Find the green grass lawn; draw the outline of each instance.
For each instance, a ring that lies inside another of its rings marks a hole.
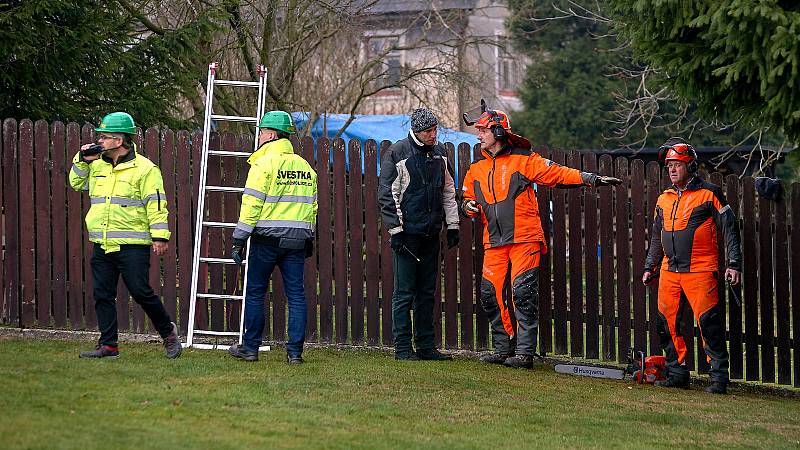
[[[689,391],[659,389],[618,381],[592,379],[556,374],[550,366],[538,365],[531,371],[482,365],[473,360],[459,359],[452,362],[398,362],[388,353],[374,351],[307,349],[305,366],[289,367],[284,361],[285,353],[278,347],[253,364],[235,360],[222,351],[188,350],[178,360],[166,360],[158,344],[125,344],[118,360],[81,360],[76,355],[92,343],[4,339],[0,343],[0,448],[170,448],[407,448],[660,447],[669,446],[718,448],[722,447],[797,448],[800,444],[800,400],[740,392],[725,396],[712,396],[696,388]]]

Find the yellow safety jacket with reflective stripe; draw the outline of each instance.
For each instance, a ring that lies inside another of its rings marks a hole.
[[[75,155],[69,177],[70,186],[77,191],[88,191],[91,205],[85,219],[91,242],[99,243],[107,253],[116,251],[124,244],[134,244],[151,245],[153,240],[169,240],[171,234],[168,227],[168,211],[161,172],[156,165],[133,149],[130,153],[119,160],[116,166],[112,165],[111,160],[105,157],[89,162],[82,161],[80,152]]]
[[[307,161],[294,152],[291,142],[287,139],[279,139],[264,144],[248,158],[248,163],[251,164],[242,198],[239,220],[233,234],[233,239],[246,240],[252,233],[258,236],[296,240],[313,238],[318,205],[317,200],[317,175]]]

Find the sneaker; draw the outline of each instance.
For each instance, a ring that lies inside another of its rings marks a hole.
[[[287,363],[290,365],[299,365],[304,363],[302,356],[293,356],[287,355]]]
[[[79,356],[81,358],[106,358],[115,359],[119,357],[118,347],[111,346],[107,345],[103,345],[97,344],[94,350],[89,351],[81,352]]]
[[[453,358],[451,355],[442,353],[436,348],[428,350],[417,350],[417,356],[419,360],[443,361],[452,360]]]
[[[238,358],[247,361],[258,361],[258,353],[246,350],[241,344],[235,344],[230,346],[228,350],[229,354],[236,358]]]
[[[654,385],[658,387],[677,388],[685,389],[689,389],[689,378],[677,377],[670,377],[665,380],[660,380],[655,382]]]
[[[395,352],[395,358],[396,360],[411,361],[417,361],[420,359],[417,354],[412,350],[408,351]]]
[[[503,364],[507,359],[511,357],[511,355],[505,354],[492,353],[482,356],[478,360],[479,362],[489,364]]]
[[[705,389],[705,392],[712,394],[727,394],[727,383],[718,381],[712,381],[711,385]]]
[[[519,368],[527,368],[529,369],[533,367],[533,355],[517,355],[512,357],[507,358],[502,364],[508,367]]]
[[[165,348],[165,353],[166,357],[170,359],[174,359],[180,356],[182,352],[182,345],[181,345],[176,324],[172,321],[172,331],[168,336],[164,338],[163,344]]]

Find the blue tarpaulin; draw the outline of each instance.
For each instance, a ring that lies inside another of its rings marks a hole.
[[[406,138],[410,129],[410,115],[357,115],[340,137],[347,143],[352,139],[359,139],[362,143],[373,138],[379,145],[384,139],[393,142]],[[315,140],[327,134],[328,138],[333,138],[346,122],[350,116],[346,114],[328,114],[324,117],[318,117],[312,126],[310,134]],[[451,142],[457,147],[460,143],[465,142],[472,146],[478,143],[477,137],[471,134],[440,127],[438,129],[437,139],[442,142]],[[291,114],[298,130],[304,129],[308,121],[309,115],[302,112],[296,112]],[[349,172],[349,159],[346,155],[346,165]],[[363,161],[362,157],[362,172],[363,170]]]
[[[369,139],[375,140],[378,144],[384,140],[395,142],[406,137],[410,129],[410,117],[406,115],[356,115],[341,137],[347,142],[351,139],[359,139],[362,143]],[[329,114],[324,117],[317,117],[311,131],[311,136],[316,139],[324,135],[324,129],[327,128],[327,136],[332,139],[350,116],[346,114]],[[446,128],[439,126],[437,138],[442,142],[450,142],[457,146],[463,141],[471,145],[479,143],[475,135]],[[304,129],[308,120],[308,113],[291,113],[297,129]]]

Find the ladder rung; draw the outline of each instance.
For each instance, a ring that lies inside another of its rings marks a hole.
[[[193,343],[191,347],[199,349],[207,349],[216,350],[214,349],[223,350],[228,350],[228,344],[213,344]],[[271,346],[262,346],[258,348],[260,352],[266,352],[271,350]],[[184,343],[182,344],[185,346],[188,344]]]
[[[206,191],[211,192],[240,192],[240,193],[244,191],[244,188],[240,187],[219,186],[207,185],[205,188]]]
[[[247,157],[251,156],[253,154],[251,153],[245,152],[227,151],[213,150],[209,150],[209,155],[224,156]]]
[[[200,330],[195,329],[193,332],[195,334],[209,335],[218,336],[234,336],[238,337],[240,333],[239,332],[223,331]]]
[[[203,226],[205,226],[215,228],[235,228],[237,224],[237,223],[222,222],[218,222],[206,221],[208,222],[203,222]]]
[[[223,80],[214,80],[214,84],[218,86],[225,86],[248,87],[259,87],[261,83],[257,82],[247,81]]]
[[[232,300],[243,300],[244,296],[239,295],[217,294],[203,294],[199,293],[196,294],[197,298],[215,299]]]
[[[202,257],[198,259],[200,262],[211,263],[232,264],[237,264],[232,260],[234,259],[224,258],[212,258]],[[246,264],[246,260],[244,260],[242,264]]]
[[[255,117],[237,116],[231,116],[211,114],[211,120],[221,121],[240,122],[246,122],[256,124],[258,123],[259,119]]]

